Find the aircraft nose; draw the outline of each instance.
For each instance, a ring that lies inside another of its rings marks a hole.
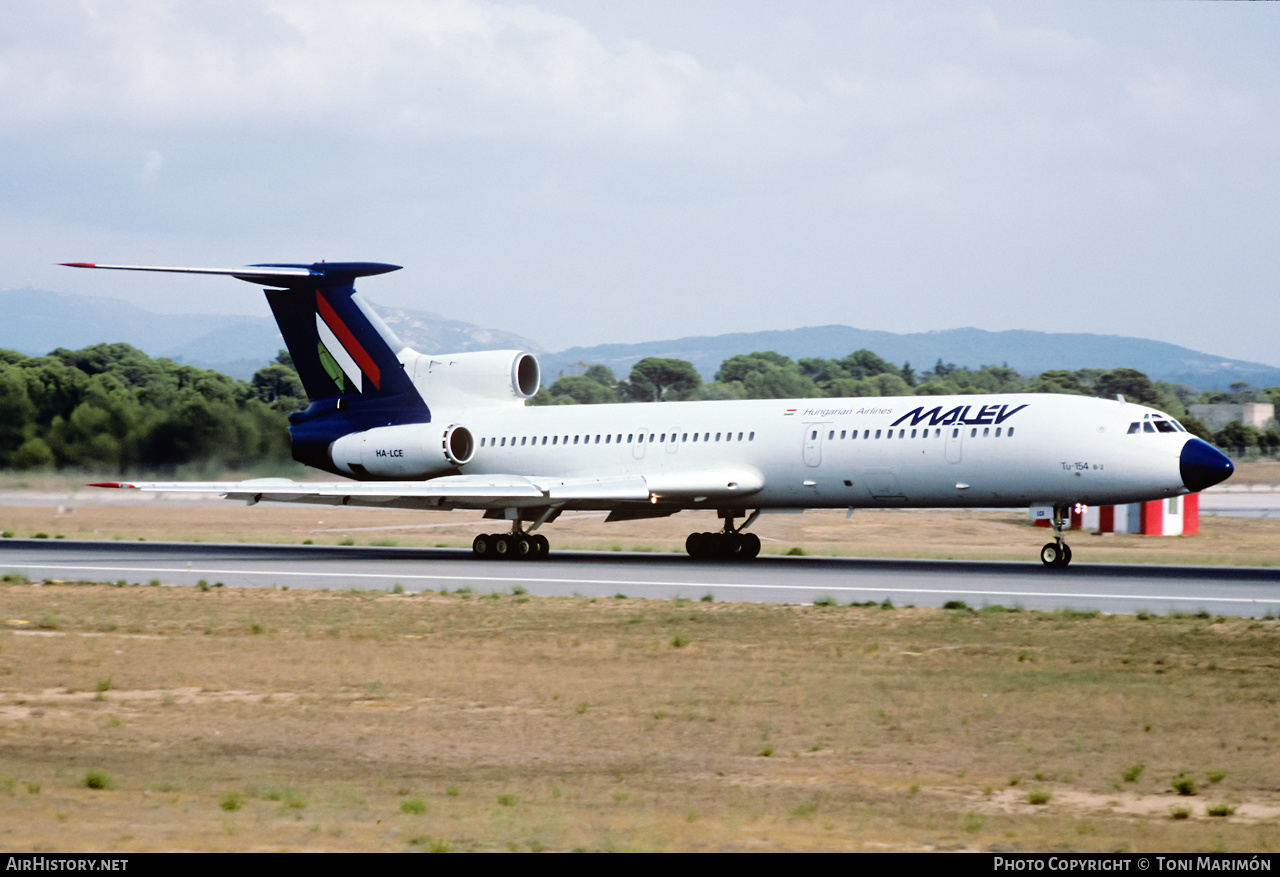
[[[1189,492],[1197,492],[1227,479],[1234,472],[1234,465],[1224,454],[1203,440],[1191,437],[1185,444],[1180,455],[1180,475]]]

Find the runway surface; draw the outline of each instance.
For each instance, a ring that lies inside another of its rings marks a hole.
[[[509,592],[518,585],[533,594],[699,599],[709,594],[715,600],[804,603],[828,596],[842,603],[891,600],[896,605],[938,606],[959,599],[976,608],[988,603],[1037,609],[1095,609],[1107,612],[1193,612],[1256,617],[1280,611],[1280,569],[1252,567],[1075,564],[1066,570],[1048,570],[1038,562],[947,561],[765,556],[748,563],[697,562],[683,555],[612,552],[555,552],[545,561],[482,561],[467,550],[316,546],[122,542],[12,539],[0,541],[0,572],[20,572],[32,580],[159,582],[166,585],[195,585],[201,580],[230,587],[270,587],[391,590],[398,583],[407,591],[471,588],[476,593]]]

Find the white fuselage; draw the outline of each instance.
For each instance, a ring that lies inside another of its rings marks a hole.
[[[1115,400],[1052,394],[1011,394],[552,406],[542,407],[475,407],[433,412],[433,423],[422,427],[437,436],[446,423],[464,425],[475,437],[474,455],[454,473],[571,477],[641,476],[656,485],[696,480],[707,472],[750,473],[739,494],[674,490],[660,499],[689,508],[951,507],[1025,507],[1034,505],[1109,504],[1151,500],[1188,492],[1179,473],[1179,453],[1191,436],[1183,431],[1129,433],[1131,424],[1165,416],[1151,408]]]

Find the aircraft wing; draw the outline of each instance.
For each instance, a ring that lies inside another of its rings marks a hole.
[[[613,509],[620,505],[699,501],[729,495],[754,493],[763,486],[763,478],[753,469],[677,473],[673,478],[633,476],[559,478],[513,475],[468,475],[446,476],[425,481],[301,482],[277,478],[254,479],[236,482],[105,482],[89,486],[182,494],[213,494],[254,504],[262,501],[310,504],[419,509],[475,509],[556,507],[568,509]]]

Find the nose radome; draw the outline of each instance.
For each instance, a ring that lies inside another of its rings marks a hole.
[[[1206,442],[1197,438],[1187,440],[1180,454],[1180,475],[1188,490],[1192,492],[1197,492],[1223,481],[1233,473],[1234,466],[1228,457]]]

